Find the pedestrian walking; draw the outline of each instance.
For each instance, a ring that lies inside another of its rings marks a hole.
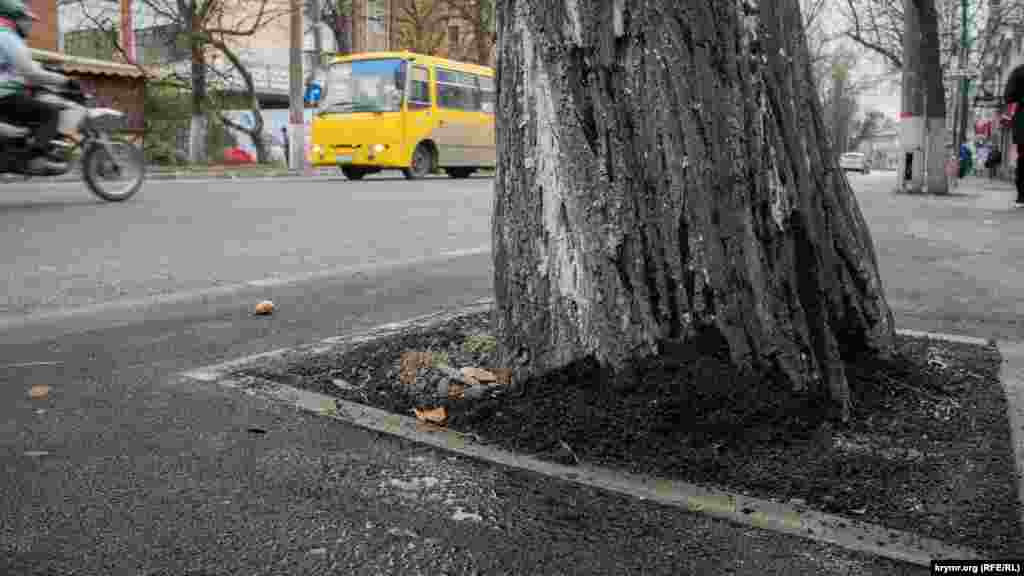
[[[1002,162],[1002,152],[998,147],[994,147],[989,156],[987,168],[989,172],[989,179],[994,179],[998,176],[998,172]]]
[[[976,153],[977,165],[979,169],[984,170],[988,168],[989,164],[989,159],[991,152],[991,146],[986,142],[976,144]]]
[[[1016,160],[1015,181],[1017,192],[1016,203],[1020,206],[1024,206],[1024,157],[1024,120],[1024,106],[1021,102],[1017,102],[1015,111],[1012,122],[1012,135],[1013,141],[1016,147]]]
[[[283,126],[281,128],[283,146],[285,157],[285,162],[286,166],[290,167],[291,162],[290,149],[290,143],[288,135],[287,127]]]
[[[959,155],[960,163],[959,178],[962,179],[968,175],[970,175],[973,169],[973,161],[971,149],[967,143],[962,143],[960,147],[960,157]]]

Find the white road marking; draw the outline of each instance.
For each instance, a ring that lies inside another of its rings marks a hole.
[[[265,288],[278,287],[360,273],[369,273],[392,268],[399,268],[469,256],[485,254],[491,250],[488,245],[479,247],[448,251],[431,256],[348,266],[288,276],[274,276],[232,284],[137,298],[130,298],[77,307],[42,311],[22,316],[0,317],[0,334],[32,326],[50,324],[70,319],[92,318],[107,316],[114,318],[130,315],[136,320],[147,310],[158,307],[182,304],[220,297],[255,288]]]

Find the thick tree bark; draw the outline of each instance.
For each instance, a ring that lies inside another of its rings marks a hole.
[[[766,370],[787,380],[796,389],[831,399],[845,419],[851,403],[843,362],[860,353],[888,354],[893,347],[893,321],[882,291],[871,238],[854,197],[829,147],[809,64],[796,0],[762,1],[757,8],[738,0],[615,0],[587,3],[570,0],[500,0],[498,22],[498,167],[492,228],[497,327],[502,361],[515,370],[517,382],[590,357],[614,371],[629,366],[632,360],[664,353],[666,343],[690,341],[707,332],[722,336],[733,360],[739,367]]]

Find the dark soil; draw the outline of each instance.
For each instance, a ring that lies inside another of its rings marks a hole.
[[[256,364],[240,370],[239,374],[279,381],[407,415],[416,407],[448,406],[450,428],[473,433],[500,446],[569,464],[575,460],[728,489],[764,498],[801,501],[814,508],[928,536],[988,553],[1010,556],[1024,554],[1006,402],[998,376],[1000,357],[994,346],[982,347],[900,337],[897,355],[891,360],[864,359],[847,366],[854,395],[854,417],[846,426],[822,421],[824,407],[811,398],[796,396],[765,379],[738,372],[712,350],[681,346],[632,371],[627,379],[608,377],[588,361],[525,384],[517,391],[473,401],[431,398],[432,385],[415,392],[399,383],[399,361],[403,351],[446,351],[450,366],[493,367],[491,353],[465,349],[468,335],[490,334],[490,312],[462,316],[441,324],[327,352],[298,355],[279,365]]]

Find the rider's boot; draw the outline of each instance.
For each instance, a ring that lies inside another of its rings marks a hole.
[[[66,173],[69,168],[68,163],[64,162],[56,162],[44,156],[36,156],[28,161],[27,170],[30,174],[37,176],[51,176],[60,175]]]
[[[34,150],[31,155],[26,164],[26,170],[30,175],[39,176],[52,176],[64,174],[68,171],[69,167],[68,163],[59,161],[52,157],[52,145],[48,150],[39,145],[33,136],[28,142],[28,150]]]

